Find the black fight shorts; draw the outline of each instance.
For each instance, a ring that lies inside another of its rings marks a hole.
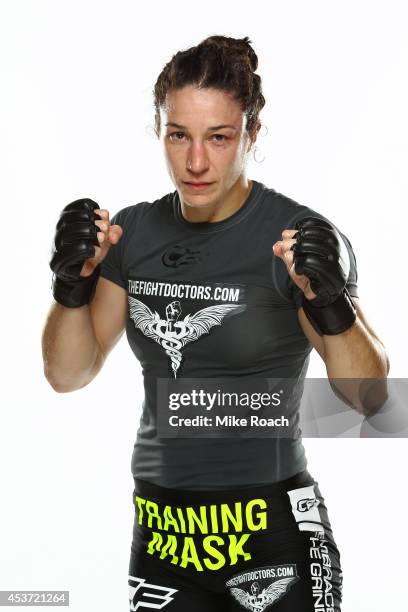
[[[133,496],[135,515],[129,570],[129,595],[131,611],[163,610],[167,612],[224,612],[228,611],[275,612],[340,612],[342,577],[339,552],[334,540],[325,505],[317,484],[308,472],[304,471],[287,480],[267,485],[230,490],[202,491],[167,489],[136,478]]]

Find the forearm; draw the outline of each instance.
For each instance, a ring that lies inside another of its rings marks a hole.
[[[348,402],[361,413],[367,416],[376,412],[387,399],[387,385],[386,380],[389,368],[388,358],[384,347],[380,341],[370,333],[358,317],[355,324],[343,333],[331,336],[323,335],[326,371],[330,382]]]
[[[42,346],[45,377],[53,388],[59,392],[66,392],[78,389],[88,384],[95,376],[102,366],[104,359],[94,333],[89,306],[85,305],[78,308],[67,308],[55,302],[51,307],[48,314],[42,337]]]

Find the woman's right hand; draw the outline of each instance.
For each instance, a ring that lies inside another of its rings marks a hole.
[[[112,244],[117,244],[121,237],[123,230],[119,225],[110,225],[108,210],[101,210],[96,202],[88,198],[83,198],[68,204],[62,211],[57,224],[50,263],[50,267],[54,273],[53,284],[53,295],[57,302],[67,307],[78,307],[89,303],[92,299],[100,272],[100,265]]]

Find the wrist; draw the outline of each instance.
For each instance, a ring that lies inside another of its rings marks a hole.
[[[76,308],[90,303],[93,298],[95,291],[97,282],[100,275],[100,265],[98,265],[90,276],[86,277],[78,277],[78,279],[72,280],[65,279],[54,274],[52,282],[52,292],[55,300],[60,304],[69,308]]]
[[[345,287],[337,298],[330,304],[323,306],[318,306],[312,303],[316,300],[308,300],[303,293],[302,300],[302,306],[306,316],[315,330],[320,336],[327,335],[336,335],[342,333],[351,327],[354,323],[357,317],[356,310],[348,291]]]

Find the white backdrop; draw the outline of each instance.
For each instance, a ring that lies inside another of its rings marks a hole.
[[[57,395],[43,378],[40,337],[51,298],[48,262],[55,223],[62,207],[78,197],[90,197],[113,213],[127,204],[156,199],[173,189],[153,133],[152,89],[161,68],[177,50],[191,46],[212,33],[251,38],[257,55],[267,104],[260,117],[267,128],[257,143],[266,159],[261,163],[251,162],[247,175],[328,216],[350,238],[358,260],[360,303],[368,319],[387,347],[391,362],[391,377],[406,377],[405,347],[407,326],[402,308],[407,296],[405,281],[407,211],[408,60],[407,7],[403,0],[372,1],[288,0],[265,2],[155,2],[142,4],[128,0],[2,0],[0,7],[0,60],[2,69],[0,107],[0,153],[3,263],[2,268],[2,375],[0,425],[1,504],[0,509],[0,589],[69,589],[73,612],[127,610],[127,575],[132,523],[130,458],[140,414],[142,387],[140,368],[123,337],[90,387],[70,394]],[[405,601],[405,548],[407,541],[403,518],[408,502],[404,470],[408,454],[408,440],[305,440],[310,469],[325,496],[344,571],[344,612],[402,609]],[[325,376],[324,364],[314,353],[308,376]]]

